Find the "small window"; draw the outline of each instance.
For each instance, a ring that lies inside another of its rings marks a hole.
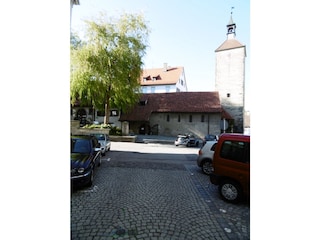
[[[204,122],[205,120],[205,116],[203,115],[201,115],[201,122]]]
[[[181,117],[179,113],[178,118],[178,122],[182,121],[181,120]]]
[[[171,121],[170,120],[170,115],[167,115],[167,122]]]
[[[103,111],[97,111],[97,116],[105,116],[105,112]]]
[[[231,95],[230,93],[227,93],[227,94],[228,99]]]
[[[118,116],[118,111],[116,110],[111,110],[110,112],[110,116]]]
[[[192,122],[192,115],[189,115],[189,122]]]

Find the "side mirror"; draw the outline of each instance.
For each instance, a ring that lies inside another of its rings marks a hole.
[[[96,152],[101,150],[101,145],[102,144],[98,143],[95,148],[94,151],[96,151]]]

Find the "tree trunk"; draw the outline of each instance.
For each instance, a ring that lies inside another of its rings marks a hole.
[[[109,106],[106,102],[105,107],[105,111],[104,124],[108,124],[109,122]]]

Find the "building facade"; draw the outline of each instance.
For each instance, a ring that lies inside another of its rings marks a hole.
[[[172,93],[163,93],[143,94],[138,105],[129,112],[120,116],[120,122],[128,122],[130,134],[145,134],[152,135],[175,136],[179,134],[191,133],[192,134],[199,137],[203,137],[207,134],[213,134],[217,135],[221,133],[220,125],[221,121],[221,118],[229,119],[230,115],[222,109],[218,92],[176,92]]]
[[[245,85],[245,64],[246,50],[245,45],[242,44],[235,38],[236,34],[236,24],[234,23],[231,15],[229,23],[227,25],[227,38],[215,51],[215,90],[219,92],[222,107],[232,116],[233,120],[229,122],[229,127],[231,132],[236,132],[243,133],[244,127],[244,119]]]

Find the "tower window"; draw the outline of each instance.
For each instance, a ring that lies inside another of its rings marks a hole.
[[[227,94],[228,99],[231,95],[230,93],[227,93]]]

